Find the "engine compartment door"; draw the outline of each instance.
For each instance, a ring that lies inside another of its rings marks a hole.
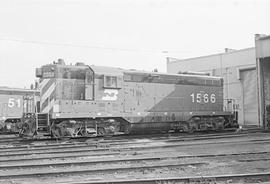
[[[86,68],[85,83],[85,100],[94,100],[94,72],[88,68],[87,70]]]

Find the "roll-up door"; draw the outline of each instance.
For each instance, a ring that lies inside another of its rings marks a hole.
[[[258,114],[258,108],[257,89],[256,70],[243,70],[245,71],[241,71],[241,78],[243,93],[243,115],[244,125],[259,125]]]

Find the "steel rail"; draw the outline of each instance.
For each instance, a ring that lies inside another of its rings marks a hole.
[[[201,138],[207,138],[211,139],[211,137],[213,137],[218,138],[218,137],[222,138],[233,137],[244,136],[248,134],[263,134],[267,135],[265,131],[238,132],[239,133],[231,132],[231,130],[228,134],[228,130],[227,132],[211,133],[196,133],[192,134],[180,133],[171,133],[163,134],[133,135],[119,135],[109,136],[87,137],[83,137],[67,138],[65,139],[78,140],[84,140],[99,139],[103,139],[111,141],[112,139],[115,140],[120,139],[117,141],[120,141],[124,139],[131,139],[150,138],[162,138],[166,139],[174,137],[177,138],[194,138],[190,140]],[[61,139],[49,138],[43,138],[37,139],[39,138],[31,139],[26,139],[15,137],[11,138],[8,139],[12,140],[15,140],[22,143],[32,142],[39,141],[56,141],[60,140],[61,142]],[[6,142],[5,137],[3,140],[0,135],[0,143],[4,143]]]
[[[49,150],[47,149],[54,150],[58,150],[70,148],[74,149],[75,148],[83,148],[88,147],[88,148],[92,147],[93,148],[104,147],[108,147],[118,145],[122,145],[124,144],[129,145],[133,145],[148,144],[152,142],[148,141],[150,142],[134,142],[130,141],[124,142],[115,142],[113,141],[109,143],[100,141],[102,142],[92,142],[77,143],[73,143],[49,145],[44,145],[41,147],[30,146],[18,147],[0,148],[0,155],[1,157],[1,153],[9,153],[21,151],[28,151],[26,152],[32,151],[36,151]],[[264,139],[258,139],[242,140],[236,142],[246,141],[255,142],[270,141],[270,138],[266,138]],[[168,143],[179,142],[183,143],[184,141],[186,144],[186,140],[176,140],[172,139],[174,140],[154,140],[157,141],[162,141]],[[191,143],[192,145],[201,144],[213,144],[210,142],[211,143],[207,143],[201,142],[203,143]],[[226,141],[221,141],[218,143],[226,143]],[[217,142],[213,143],[216,144],[216,143]],[[185,143],[184,147],[186,145]],[[198,139],[201,140],[203,139]]]
[[[4,154],[0,154],[0,158],[3,157],[14,157],[19,156],[36,155],[41,155],[52,154],[56,154],[73,153],[90,152],[108,151],[110,151],[110,149],[108,148],[104,148],[88,149],[87,148],[85,149],[69,150],[61,151],[63,150],[57,151],[39,152],[29,151],[25,150],[27,151],[25,153],[19,152],[21,153]]]
[[[155,137],[160,139],[160,141],[164,139],[164,140],[173,142],[174,141],[184,141],[203,140],[207,140],[216,139],[229,138],[242,137],[246,135],[247,134],[233,134],[231,135],[213,135],[213,137],[204,137],[192,137],[191,139],[187,137],[165,137],[167,138],[161,137]],[[0,147],[0,153],[2,152],[6,152],[9,150],[16,150],[20,151],[26,148],[28,149],[31,148],[31,149],[34,148],[37,150],[47,149],[50,147],[59,147],[59,143],[52,143],[54,144],[38,145],[24,145],[8,147]],[[72,147],[74,147],[74,145],[78,146],[88,144],[86,145],[90,145],[90,143],[96,144],[113,143],[117,144],[118,142],[121,143],[131,143],[132,139],[127,139],[117,140],[111,139],[105,140],[101,139],[103,140],[93,140],[93,142],[79,142],[65,143],[60,145],[63,147],[68,147],[69,144]],[[263,135],[269,135],[264,133],[263,133]],[[146,138],[142,137],[140,137],[144,139]],[[259,135],[257,134],[256,134],[254,135]]]
[[[16,141],[20,141],[22,139],[17,137],[12,137],[6,138],[0,137],[0,143],[12,142]]]
[[[109,164],[123,162],[133,162],[152,161],[159,161],[171,159],[178,159],[183,158],[180,156],[164,156],[160,157],[148,157],[134,158],[116,159],[100,160],[82,161],[78,161],[74,162],[70,161],[66,162],[52,163],[32,164],[27,164],[9,165],[0,165],[0,170],[17,169],[37,168],[44,167],[59,167],[72,166],[76,166],[96,164]]]
[[[110,156],[121,155],[121,153],[119,152],[112,152],[106,153],[102,152],[104,153],[91,154],[73,155],[68,155],[62,156],[64,155],[56,156],[39,157],[33,158],[24,158],[14,159],[0,160],[0,163],[5,163],[18,162],[22,161],[24,162],[31,161],[46,160],[59,159],[74,158],[93,157],[106,156]],[[178,159],[193,158],[199,158],[218,157],[234,156],[251,155],[257,155],[270,154],[270,150],[269,152],[265,151],[261,151],[263,152],[245,152],[237,153],[211,154],[206,154],[188,155],[183,155],[177,156]],[[154,153],[161,153],[159,152],[151,152]],[[166,151],[166,153],[171,153],[168,151]]]
[[[244,140],[235,142],[229,141],[214,142],[200,143],[181,143],[183,142],[176,144],[157,145],[152,145],[134,146],[115,147],[105,146],[100,148],[95,146],[93,146],[97,148],[91,149],[91,146],[87,145],[83,146],[82,149],[77,149],[77,147],[76,146],[66,147],[65,149],[61,148],[62,149],[56,149],[59,151],[51,151],[49,150],[54,150],[53,148],[49,149],[45,149],[50,151],[34,150],[31,150],[27,149],[18,153],[17,149],[12,151],[7,151],[1,154],[0,153],[0,158],[3,157],[22,156],[31,155],[36,154],[34,155],[55,154],[67,153],[86,152],[87,152],[108,151],[117,149],[118,150],[145,150],[150,149],[167,148],[171,148],[187,146],[199,146],[204,145],[227,144],[231,145],[244,144],[261,144],[270,143],[270,139],[266,139],[268,140]],[[141,145],[144,143],[137,143],[135,144]],[[116,144],[119,145],[123,145],[121,144]]]
[[[97,168],[89,169],[74,170],[62,171],[58,171],[40,172],[30,171],[30,173],[25,173],[1,174],[0,172],[0,179],[27,178],[42,177],[46,176],[46,177],[50,176],[65,175],[86,174],[101,172],[111,172],[130,171],[138,170],[147,169],[164,168],[162,167],[168,168],[168,167],[172,168],[192,166],[199,166],[208,164],[209,163],[201,162],[196,162],[192,163],[172,164],[155,165],[145,166],[136,166],[122,167],[124,166],[109,168],[103,168],[95,169]]]
[[[54,167],[73,166],[80,165],[99,164],[117,163],[120,162],[131,162],[150,161],[158,161],[172,159],[183,159],[184,157],[182,156],[167,156],[155,157],[151,157],[147,156],[149,157],[145,157],[133,158],[135,157],[130,158],[114,159],[103,160],[97,159],[99,160],[83,161],[75,161],[77,162],[72,161],[53,163],[32,164],[26,164],[10,165],[10,163],[7,165],[0,165],[0,170],[17,169],[35,168],[46,167]],[[270,160],[270,158],[262,158],[256,159],[252,158],[254,159],[240,159],[236,161],[243,162],[249,162],[262,161],[266,161]],[[202,156],[201,154],[201,156],[197,156],[197,158],[204,157],[204,159],[206,155]],[[192,156],[194,157],[185,157],[186,158],[196,158],[196,156]],[[240,155],[244,155],[246,154],[242,154]],[[206,156],[210,157],[209,155]],[[216,157],[217,155],[213,156]],[[254,153],[257,154],[259,153]]]
[[[74,158],[79,158],[90,157],[107,156],[111,156],[120,155],[120,152],[102,152],[100,153],[96,153],[92,154],[90,153],[82,154],[68,155],[50,156],[40,157],[24,158],[12,159],[0,160],[0,163],[11,162],[16,162],[25,161],[23,162],[30,161],[47,160],[55,159],[59,159]]]
[[[98,180],[93,181],[73,182],[56,182],[59,184],[63,183],[68,184],[158,184],[173,183],[177,182],[188,183],[213,183],[230,180],[230,184],[231,182],[242,181],[244,179],[257,179],[261,181],[270,181],[270,172],[265,172],[267,173],[250,173],[234,174],[214,175],[191,176],[180,177],[176,177],[156,178],[140,179],[136,179],[122,180],[124,179],[118,180],[120,179],[105,181],[96,181]]]

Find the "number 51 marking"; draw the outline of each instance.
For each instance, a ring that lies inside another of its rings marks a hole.
[[[17,106],[19,109],[21,105],[20,100],[20,99],[9,98],[8,103],[8,107],[13,108],[15,106]]]

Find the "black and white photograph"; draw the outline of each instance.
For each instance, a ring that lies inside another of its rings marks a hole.
[[[270,0],[0,0],[0,184],[258,184],[270,184]]]

